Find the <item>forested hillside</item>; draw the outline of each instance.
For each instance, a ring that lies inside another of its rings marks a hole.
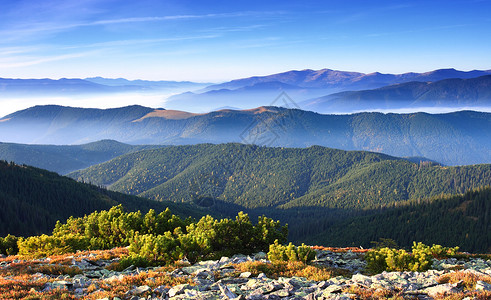
[[[488,187],[468,192],[463,195],[441,196],[424,200],[410,201],[398,207],[374,212],[371,216],[359,217],[336,224],[323,233],[308,239],[308,242],[334,246],[356,246],[373,247],[372,241],[377,241],[381,238],[389,238],[395,240],[400,246],[410,247],[415,240],[430,244],[440,244],[450,246],[458,246],[463,250],[468,251],[491,252],[491,188]]]
[[[97,210],[108,209],[117,204],[121,204],[130,211],[154,209],[157,211],[161,211],[168,207],[175,213],[184,217],[191,216],[198,217],[204,214],[200,210],[192,208],[186,205],[177,205],[171,202],[158,202],[106,190],[92,185],[80,183],[52,172],[28,166],[22,166],[0,160],[0,237],[9,234],[24,236],[50,232],[54,226],[57,220],[65,220],[71,216],[79,217]]]
[[[78,144],[105,139],[111,139],[130,144],[185,144],[238,142],[242,143],[284,147],[305,147],[317,145],[346,150],[361,150],[372,151],[400,157],[424,157],[446,165],[462,165],[491,162],[491,113],[465,111],[443,114],[412,113],[408,114],[363,113],[348,115],[323,115],[307,111],[274,107],[262,107],[250,110],[224,110],[203,114],[157,109],[135,106],[104,110],[51,106],[38,106],[11,114],[0,120],[0,140],[4,142],[47,144]]]
[[[457,167],[444,167],[430,163],[417,164],[405,160],[371,152],[337,150],[318,146],[306,148],[276,148],[237,144],[202,144],[190,146],[170,146],[165,148],[142,151],[121,156],[108,162],[69,174],[72,178],[106,186],[113,190],[158,200],[170,200],[178,202],[190,202],[197,196],[208,196],[217,200],[232,203],[245,208],[269,208],[322,207],[334,209],[366,209],[375,208],[410,199],[430,197],[444,193],[461,193],[469,189],[491,184],[491,165],[481,165]]]
[[[24,164],[56,172],[60,174],[66,174],[73,171],[86,168],[92,165],[107,161],[120,155],[144,149],[158,148],[163,146],[140,145],[142,146],[129,145],[112,140],[103,140],[101,141],[79,145],[67,145],[63,146],[53,145],[32,145],[8,143],[0,143],[0,160],[12,161],[18,164]]]

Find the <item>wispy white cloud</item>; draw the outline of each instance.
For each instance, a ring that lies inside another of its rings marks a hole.
[[[222,33],[237,32],[241,32],[254,31],[254,30],[267,27],[269,25],[263,24],[253,24],[255,25],[240,26],[236,26],[224,27],[226,26],[221,27],[217,27],[205,29],[200,30],[200,32]]]
[[[145,39],[140,39],[120,40],[110,41],[97,43],[85,44],[80,44],[72,46],[64,46],[58,47],[61,49],[69,49],[92,48],[98,48],[111,47],[126,46],[137,45],[150,44],[154,44],[170,42],[185,41],[207,39],[211,39],[219,37],[219,35],[213,35],[210,34],[206,35],[187,36],[167,38]]]
[[[100,26],[130,23],[140,23],[166,21],[179,20],[205,19],[218,18],[227,18],[246,17],[268,15],[275,14],[279,14],[282,12],[262,12],[247,11],[243,12],[237,12],[223,13],[178,15],[160,16],[137,17],[129,18],[105,19],[93,21],[65,22],[67,21],[51,22],[38,22],[22,23],[7,29],[0,30],[0,43],[16,40],[20,40],[29,36],[39,37],[39,35],[52,34],[82,27]],[[241,29],[244,30],[245,26]]]
[[[0,56],[5,56],[15,54],[27,53],[35,51],[39,49],[38,47],[28,46],[24,47],[8,47],[0,48]]]
[[[74,53],[60,55],[56,55],[43,57],[34,57],[12,56],[0,59],[0,70],[3,68],[14,68],[31,66],[49,62],[78,58],[91,55],[98,51],[90,51],[86,52]]]

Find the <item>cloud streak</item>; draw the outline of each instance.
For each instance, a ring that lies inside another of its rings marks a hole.
[[[91,55],[97,51],[88,51],[90,52],[85,52],[66,54],[53,56],[32,58],[33,57],[9,57],[5,59],[0,60],[0,69],[5,68],[13,68],[26,67],[40,64],[50,62],[78,58]]]
[[[197,14],[179,15],[159,16],[137,17],[129,18],[107,19],[85,22],[64,23],[62,22],[58,23],[44,22],[22,23],[15,28],[10,28],[7,30],[0,30],[0,36],[3,41],[8,41],[19,40],[29,36],[34,36],[46,34],[53,34],[78,28],[86,27],[112,25],[132,23],[146,23],[151,22],[174,21],[200,19],[227,18],[248,17],[274,14],[278,14],[282,12],[259,12],[249,11],[247,12],[213,13],[209,14]]]

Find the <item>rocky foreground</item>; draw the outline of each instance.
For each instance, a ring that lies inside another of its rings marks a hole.
[[[453,258],[434,262],[432,270],[424,272],[384,272],[380,274],[365,274],[363,254],[349,250],[344,252],[336,252],[325,250],[318,250],[314,264],[325,267],[320,270],[329,270],[330,278],[316,280],[295,276],[291,277],[272,274],[267,275],[269,264],[264,253],[249,256],[237,255],[230,258],[224,257],[214,261],[203,261],[193,265],[183,263],[173,267],[138,268],[131,266],[122,271],[115,271],[120,255],[114,252],[82,252],[68,256],[37,259],[28,261],[10,257],[0,259],[0,299],[11,299],[138,299],[453,299],[491,299],[491,259],[466,257],[460,260]],[[314,278],[326,276],[315,272],[306,277]]]

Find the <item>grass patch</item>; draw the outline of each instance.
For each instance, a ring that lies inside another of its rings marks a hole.
[[[297,276],[298,277],[304,277],[310,280],[314,280],[318,281],[327,280],[335,276],[340,275],[333,269],[319,266],[309,265],[302,262],[289,262],[267,263],[255,261],[251,262],[246,262],[234,265],[234,268],[239,272],[250,272],[254,277],[262,273],[263,273],[270,278],[289,277]]]
[[[475,289],[477,281],[483,281],[491,284],[491,276],[483,274],[484,275],[480,275],[473,273],[469,272],[464,270],[465,271],[459,271],[446,274],[440,276],[437,280],[440,284],[447,283],[455,284],[462,281],[462,283],[464,290],[471,291]]]

